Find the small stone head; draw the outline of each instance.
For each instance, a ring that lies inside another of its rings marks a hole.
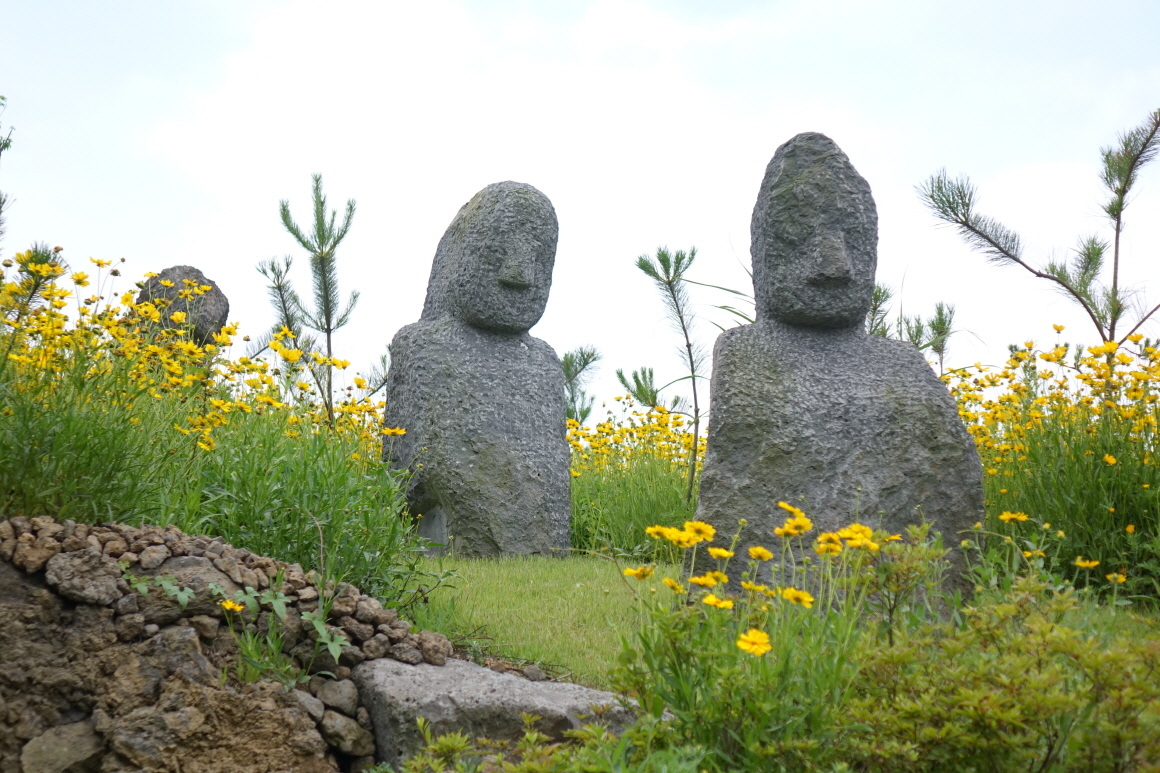
[[[869,186],[834,142],[820,133],[802,133],[778,148],[766,171],[751,220],[751,248],[753,276],[758,318],[772,318],[792,325],[831,329],[848,328],[863,324],[871,303],[877,259],[877,213]]]
[[[434,261],[422,318],[430,320],[448,313],[474,327],[495,332],[524,333],[543,316],[549,293],[558,237],[558,224],[553,206],[545,195],[528,184],[503,182],[487,186],[462,207],[442,238]]]
[[[209,279],[197,268],[190,266],[172,266],[147,279],[137,297],[137,302],[157,302],[165,298],[166,304],[162,311],[163,327],[173,328],[170,318],[174,312],[183,312],[187,314],[186,323],[192,327],[192,340],[200,346],[212,342],[212,336],[217,333],[228,323],[229,302],[216,283]]]

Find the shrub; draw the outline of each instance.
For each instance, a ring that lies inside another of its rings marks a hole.
[[[1105,631],[1093,622],[1093,603],[1080,604],[1074,587],[1058,583],[1025,563],[1005,594],[983,592],[967,607],[938,593],[945,552],[927,525],[909,527],[905,537],[877,532],[857,524],[806,543],[812,524],[805,513],[783,503],[790,516],[778,532],[776,550],[754,548],[734,587],[726,573],[735,546],[706,548],[718,569],[657,583],[650,566],[626,568],[650,592],[639,597],[648,614],[639,635],[626,643],[614,684],[634,694],[662,731],[657,743],[672,748],[695,748],[705,751],[703,766],[710,770],[857,771],[1153,771],[1160,762],[1160,641],[1115,627]],[[717,536],[711,527],[693,520],[680,529],[658,526],[649,532],[692,553]],[[758,569],[770,566],[771,585],[757,584]],[[979,571],[1001,574],[1002,566]]]

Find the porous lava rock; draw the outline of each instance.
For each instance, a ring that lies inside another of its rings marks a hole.
[[[167,268],[155,276],[148,278],[137,298],[137,303],[156,302],[161,299],[168,301],[168,305],[160,309],[162,326],[170,329],[178,325],[170,320],[173,313],[182,312],[186,314],[184,325],[191,326],[193,341],[199,345],[211,343],[213,334],[217,333],[228,323],[229,301],[218,285],[193,266],[180,265]],[[181,296],[186,291],[191,293],[187,296]],[[205,286],[210,289],[201,291]]]
[[[421,515],[419,533],[461,555],[544,554],[568,548],[570,507],[569,449],[566,437],[562,364],[550,346],[527,333],[544,312],[550,288],[558,234],[557,216],[547,196],[528,184],[505,182],[487,186],[460,209],[438,245],[421,320],[398,331],[391,345],[392,358],[386,389],[385,428],[403,428],[407,434],[385,437],[384,458],[396,467],[411,469],[407,498],[412,512]]]
[[[360,647],[345,645],[339,662],[314,656],[319,649],[302,625],[302,613],[318,609],[319,577],[303,568],[234,548],[219,538],[193,537],[176,529],[111,523],[94,526],[49,518],[0,518],[0,772],[48,773],[133,770],[196,773],[252,773],[275,771],[341,771],[366,767],[375,751],[369,715],[348,675],[353,665],[393,655],[388,635],[376,633]],[[338,681],[317,676],[308,685],[315,695],[267,681],[243,686],[222,682],[238,660],[238,647],[230,626],[264,635],[272,620],[271,604],[226,619],[221,596],[270,589],[283,593],[287,607],[282,629],[284,651],[294,654],[302,668],[333,671]],[[429,651],[428,662],[439,661],[452,651],[447,638],[430,631],[412,632],[412,625],[354,586],[345,584],[331,589],[341,610],[358,616],[341,618],[360,632],[382,626],[422,662],[421,640]],[[336,637],[346,631],[328,622],[327,632]],[[181,593],[185,606],[159,582]],[[156,558],[143,568],[142,555]]]
[[[362,664],[352,673],[363,703],[368,707],[378,751],[378,759],[396,767],[423,747],[423,739],[415,720],[424,717],[435,735],[461,731],[470,738],[485,737],[494,740],[517,740],[525,733],[524,714],[537,715],[536,728],[558,742],[566,739],[565,732],[589,723],[602,723],[618,734],[635,720],[635,714],[613,694],[573,684],[527,680],[461,660],[449,660],[443,668],[424,664],[410,667],[394,660],[375,660]]]
[[[698,517],[731,536],[743,519],[737,551],[777,540],[772,532],[788,515],[776,505],[781,500],[806,510],[817,531],[835,531],[855,521],[896,533],[924,519],[949,538],[971,526],[983,513],[982,470],[975,445],[962,423],[952,398],[913,344],[868,335],[864,322],[873,292],[877,255],[877,214],[870,188],[837,145],[821,133],[800,134],[778,148],[765,173],[751,221],[753,276],[757,322],[723,332],[715,343],[707,450],[699,494]],[[951,552],[952,576],[957,584],[964,566],[959,552]]]

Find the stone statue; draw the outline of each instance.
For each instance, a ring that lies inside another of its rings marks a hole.
[[[543,554],[569,547],[570,483],[562,366],[551,346],[527,333],[545,312],[559,232],[554,208],[546,196],[530,185],[505,182],[487,186],[461,208],[438,245],[421,320],[399,330],[392,343],[386,395],[385,428],[403,427],[407,434],[384,438],[384,458],[397,467],[412,469],[408,497],[411,513],[420,514],[419,533],[464,555]]]
[[[137,299],[137,303],[167,299],[170,303],[161,310],[162,327],[178,327],[169,319],[175,312],[183,312],[187,315],[184,324],[192,328],[192,340],[199,345],[211,343],[213,334],[217,333],[228,323],[229,301],[216,283],[209,279],[199,270],[191,266],[176,266],[165,269],[158,274],[147,279]],[[189,296],[182,295],[188,291]]]
[[[837,145],[821,133],[803,133],[778,148],[765,173],[751,220],[751,248],[757,322],[723,332],[715,343],[708,438],[697,515],[729,536],[745,518],[737,555],[753,544],[780,549],[772,530],[788,516],[777,504],[781,500],[805,510],[815,528],[808,538],[858,522],[895,533],[926,518],[950,546],[983,515],[982,471],[975,444],[964,428],[950,394],[912,344],[868,335],[864,326],[873,293],[877,254],[877,212],[869,187]],[[961,555],[951,551],[952,576],[962,573]]]

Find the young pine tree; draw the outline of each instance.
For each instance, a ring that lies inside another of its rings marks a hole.
[[[313,308],[307,308],[293,288],[288,275],[292,260],[287,256],[281,264],[275,259],[259,263],[258,270],[269,282],[268,291],[278,319],[272,332],[265,335],[251,350],[258,353],[267,347],[275,332],[285,326],[295,337],[297,346],[312,362],[311,370],[323,399],[330,425],[334,425],[333,368],[333,334],[347,324],[359,298],[358,290],[353,290],[343,308],[339,292],[335,252],[349,231],[356,206],[355,199],[347,200],[343,222],[337,226],[337,212],[333,210],[327,216],[327,200],[322,191],[322,176],[315,173],[312,177],[313,223],[308,234],[292,218],[287,200],[280,201],[279,210],[283,226],[309,254],[313,293]],[[321,353],[315,338],[302,334],[304,326],[323,336],[324,349]]]
[[[1122,287],[1120,276],[1121,238],[1124,227],[1123,215],[1140,170],[1160,153],[1160,110],[1156,110],[1139,126],[1119,135],[1114,145],[1101,149],[1102,169],[1101,180],[1109,195],[1102,209],[1112,230],[1112,242],[1095,235],[1080,238],[1071,262],[1050,261],[1040,270],[1025,260],[1021,237],[997,221],[976,211],[976,189],[965,175],[951,181],[943,169],[917,188],[920,197],[938,219],[954,227],[968,245],[996,263],[1019,266],[1038,278],[1047,280],[1084,310],[1103,341],[1122,342],[1160,309],[1159,305],[1140,315],[1133,323],[1125,322],[1129,297]],[[1111,257],[1111,282],[1106,285],[1099,280]]]

